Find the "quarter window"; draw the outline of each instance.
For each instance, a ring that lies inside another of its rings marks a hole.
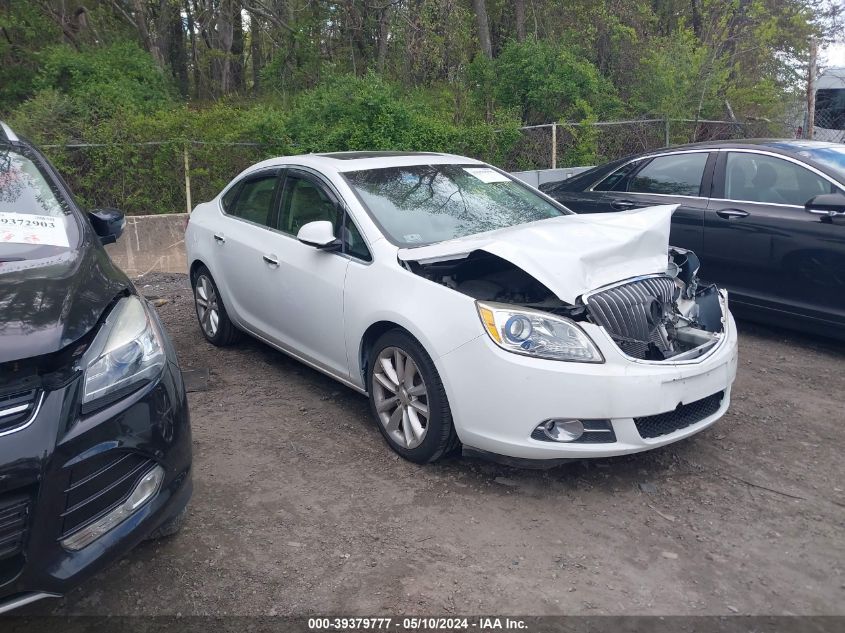
[[[343,252],[353,257],[366,261],[372,261],[371,255],[357,227],[347,213],[344,219],[344,224],[341,230],[341,238],[343,245]]]
[[[802,206],[812,197],[833,191],[831,183],[825,179],[797,164],[775,157],[752,153],[731,152],[727,154],[725,177],[725,199]]]
[[[627,191],[631,192],[691,196],[699,196],[708,154],[703,152],[662,156],[655,158],[633,176],[628,185]]]
[[[623,166],[604,179],[597,185],[593,187],[593,191],[626,191],[629,176],[642,165],[642,160],[637,161],[633,161]]]
[[[230,207],[227,211],[232,215],[261,225],[268,226],[268,220],[274,196],[277,179],[276,173],[269,174],[250,178],[240,185],[240,189]],[[226,204],[224,195],[224,209]]]

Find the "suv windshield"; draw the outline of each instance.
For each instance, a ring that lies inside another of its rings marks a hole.
[[[0,263],[39,259],[53,256],[65,251],[78,240],[78,228],[69,211],[62,203],[51,183],[32,159],[17,151],[0,146]],[[0,266],[0,274],[5,270]]]
[[[477,164],[465,165],[441,164],[385,168],[348,172],[343,174],[373,218],[385,234],[392,242],[401,246],[418,246],[567,214],[564,209],[535,194],[523,184],[489,167]]]

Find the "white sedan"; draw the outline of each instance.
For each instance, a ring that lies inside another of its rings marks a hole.
[[[186,230],[186,244],[198,319],[206,340],[224,346],[245,332],[370,397],[373,416],[389,445],[403,457],[421,463],[434,461],[459,445],[470,451],[529,461],[612,456],[647,450],[691,436],[716,422],[727,410],[737,365],[737,334],[724,291],[697,279],[698,261],[694,253],[668,246],[672,205],[603,215],[575,215],[543,194],[491,166],[469,158],[434,153],[346,152],[269,159],[244,170],[215,199],[195,207]]]

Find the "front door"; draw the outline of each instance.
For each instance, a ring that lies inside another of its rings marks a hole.
[[[345,277],[350,260],[346,254],[336,251],[322,250],[299,242],[296,238],[299,229],[308,222],[323,220],[331,222],[337,235],[341,234],[343,213],[336,194],[321,178],[309,172],[291,169],[286,172],[278,206],[273,221],[272,241],[268,243],[262,255],[266,266],[274,275],[275,283],[269,290],[268,304],[273,310],[272,318],[277,334],[277,342],[295,354],[341,377],[349,377],[343,321],[343,297]]]
[[[712,272],[711,280],[735,292],[735,300],[755,306],[845,323],[845,225],[840,217],[832,219],[806,213],[803,204],[816,195],[839,191],[838,187],[821,175],[796,162],[773,155],[748,151],[721,152],[718,163],[714,195],[706,214],[704,237],[704,253]]]

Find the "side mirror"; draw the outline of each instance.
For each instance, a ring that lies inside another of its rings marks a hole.
[[[121,211],[111,208],[89,210],[89,218],[96,233],[100,238],[102,244],[110,244],[115,242],[121,235],[125,226],[125,216]]]
[[[309,222],[302,226],[297,235],[297,239],[303,243],[321,250],[338,250],[341,246],[341,242],[335,237],[332,223],[327,220]]]
[[[805,211],[812,214],[832,218],[838,216],[845,216],[845,195],[837,192],[832,194],[826,194],[818,195],[810,199],[805,205]]]

